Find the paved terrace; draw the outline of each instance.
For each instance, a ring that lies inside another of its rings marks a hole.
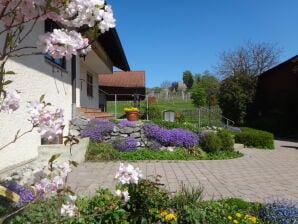
[[[149,177],[153,175],[161,175],[161,181],[170,192],[175,192],[180,190],[182,182],[186,186],[202,186],[204,189],[204,199],[227,197],[239,197],[249,201],[262,201],[274,197],[298,200],[298,142],[280,141],[275,141],[275,150],[241,149],[240,151],[245,154],[243,157],[229,160],[214,160],[209,161],[205,160],[193,161],[142,161],[130,163],[134,166],[138,167],[142,170],[145,177]],[[114,191],[115,183],[114,176],[119,166],[119,162],[101,162],[95,163],[87,162],[79,165],[69,176],[68,183],[76,193],[88,195],[93,195],[98,187],[108,188]]]

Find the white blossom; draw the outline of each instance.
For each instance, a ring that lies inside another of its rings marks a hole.
[[[122,191],[118,189],[115,191],[116,196],[120,197],[124,202],[125,202],[129,201],[130,197],[129,192],[127,190],[123,191]]]
[[[68,195],[67,201],[66,204],[62,204],[60,211],[61,216],[62,215],[65,215],[70,217],[74,217],[78,208],[76,207],[75,202],[77,198],[77,196],[73,195]]]
[[[131,183],[138,184],[139,179],[143,177],[141,170],[138,169],[140,168],[135,168],[130,164],[126,165],[126,166],[122,163],[120,163],[120,165],[115,177],[119,182],[123,184],[127,184]]]

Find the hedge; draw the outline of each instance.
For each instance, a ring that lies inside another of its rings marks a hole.
[[[243,144],[247,147],[252,147],[266,149],[274,149],[274,135],[271,133],[270,132],[253,129],[252,128],[242,127],[241,129],[242,131],[236,134],[235,135],[235,142],[238,143]]]

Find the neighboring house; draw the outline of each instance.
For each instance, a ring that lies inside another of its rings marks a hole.
[[[145,79],[145,71],[130,71],[126,72],[122,71],[114,71],[113,75],[99,74],[98,77],[98,83],[100,95],[99,103],[99,107],[104,111],[106,111],[107,101],[132,101],[138,106],[140,100],[144,100],[146,96]]]
[[[279,135],[298,134],[298,94],[298,55],[295,56],[280,64],[259,75],[255,104],[253,108],[254,113],[251,117],[252,122],[259,128],[270,130]]]
[[[1,132],[0,139],[0,147],[13,139],[18,130],[22,133],[30,129],[31,125],[27,120],[29,116],[26,111],[26,102],[37,99],[45,93],[45,101],[51,103],[54,107],[63,109],[64,113],[65,127],[63,133],[66,136],[69,132],[69,121],[76,116],[76,108],[81,107],[87,107],[98,108],[99,97],[98,90],[98,74],[112,74],[113,70],[113,66],[123,70],[130,70],[126,57],[117,33],[115,29],[111,29],[110,31],[100,36],[92,45],[92,51],[85,57],[76,56],[68,61],[64,59],[55,60],[49,56],[39,55],[16,58],[9,60],[6,66],[6,70],[12,70],[17,74],[7,78],[14,81],[8,87],[20,91],[21,101],[20,108],[12,114],[1,113],[0,120],[0,128]],[[40,136],[35,129],[33,132],[26,135],[7,147],[0,151],[0,173],[17,166],[29,162],[38,156],[38,147],[41,143]],[[51,22],[47,21],[38,23],[33,31],[28,37],[25,44],[29,46],[35,45],[38,36],[51,28]],[[0,38],[0,45],[4,42]]]

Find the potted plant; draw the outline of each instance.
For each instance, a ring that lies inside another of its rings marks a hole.
[[[138,120],[139,110],[137,107],[127,107],[129,108],[124,108],[124,113],[125,111],[127,120],[131,121],[135,121]]]

